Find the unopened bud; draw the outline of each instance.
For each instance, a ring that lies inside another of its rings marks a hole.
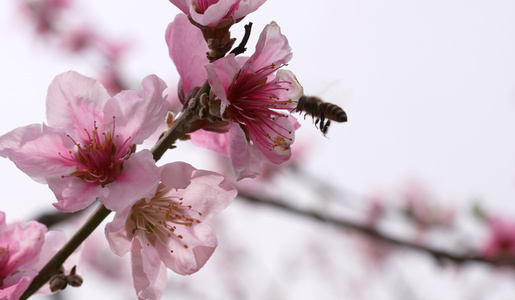
[[[60,273],[53,275],[49,281],[50,290],[53,292],[57,292],[56,291],[65,289],[67,285],[67,277],[64,273],[60,272]]]
[[[78,275],[68,275],[66,279],[68,284],[72,286],[73,287],[79,287],[82,285],[83,281],[82,277]]]

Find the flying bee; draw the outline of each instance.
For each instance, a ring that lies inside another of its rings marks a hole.
[[[327,132],[331,121],[342,122],[347,122],[347,116],[344,110],[338,106],[334,104],[322,101],[320,98],[313,96],[307,96],[303,95],[298,101],[296,109],[297,112],[305,112],[305,115],[311,115],[314,120],[316,117],[315,126],[320,122],[320,129],[324,136]]]

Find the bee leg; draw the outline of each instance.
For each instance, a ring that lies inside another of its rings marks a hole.
[[[325,115],[323,111],[320,114],[320,129],[325,135],[324,130],[324,128],[327,126],[325,122]]]
[[[326,135],[327,132],[331,121],[329,120],[327,120],[327,121],[321,130],[324,135]]]

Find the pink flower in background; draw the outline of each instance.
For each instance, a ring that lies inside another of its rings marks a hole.
[[[404,212],[406,217],[413,221],[421,235],[425,231],[438,227],[450,227],[454,221],[455,214],[453,209],[448,207],[444,207],[440,205],[431,198],[431,195],[427,189],[422,184],[415,182],[410,182],[404,190],[402,195],[404,202]]]
[[[232,54],[206,65],[209,81],[212,91],[221,101],[222,118],[231,121],[228,132],[223,134],[216,134],[209,132],[193,135],[192,140],[197,144],[225,155],[231,158],[233,167],[239,179],[246,177],[254,177],[259,174],[260,162],[263,160],[278,164],[288,160],[291,155],[290,146],[294,140],[294,132],[299,126],[295,119],[289,112],[296,108],[296,102],[303,94],[303,89],[291,71],[277,69],[285,66],[292,56],[291,49],[285,36],[281,34],[279,26],[273,22],[264,28],[257,43],[255,53],[249,58],[236,57]]]
[[[487,224],[489,226],[490,234],[488,238],[482,248],[482,253],[485,257],[489,258],[493,258],[502,259],[502,258],[513,259],[515,256],[515,222],[510,222],[506,220],[499,218],[489,218]]]
[[[111,284],[117,284],[121,289],[128,290],[125,294],[133,296],[133,292],[129,289],[132,284],[132,278],[130,274],[130,265],[127,257],[120,258],[122,257],[113,256],[108,244],[106,242],[105,234],[100,230],[96,230],[84,241],[81,258],[81,263],[90,271],[94,271],[95,274],[89,276],[94,276],[103,280],[107,281]]]
[[[40,269],[56,251],[55,246],[60,247],[65,241],[64,233],[55,231],[51,231],[47,232],[47,228],[43,224],[33,221],[23,224],[20,222],[5,223],[5,213],[0,211],[0,299],[9,300],[16,300],[20,298]]]
[[[18,4],[22,13],[32,22],[33,22],[37,33],[40,34],[47,34],[52,32],[56,30],[56,26],[55,22],[58,17],[70,6],[69,0],[21,0]]]
[[[151,198],[141,199],[132,207],[116,213],[112,222],[106,225],[105,232],[111,248],[114,253],[121,256],[131,251],[133,281],[139,299],[160,299],[164,291],[166,280],[166,267],[182,275],[191,274],[199,270],[210,257],[217,245],[216,237],[213,230],[205,221],[222,210],[231,203],[237,192],[221,175],[213,172],[198,170],[185,163],[177,162],[161,166],[161,181],[155,195]]]
[[[33,269],[32,266],[36,261],[44,243],[44,235],[47,230],[45,226],[37,222],[30,222],[24,225],[18,222],[7,225],[5,221],[5,213],[0,212],[0,299],[18,299],[27,288],[34,277],[38,274],[38,270]]]
[[[72,212],[85,208],[97,198],[105,204],[107,208],[117,211],[129,206],[137,200],[154,194],[159,180],[158,171],[149,149],[136,152],[136,144],[140,144],[155,131],[166,115],[168,105],[162,95],[165,85],[157,76],[151,75],[142,80],[143,89],[142,96],[134,91],[123,91],[111,98],[102,85],[93,79],[81,75],[75,72],[67,72],[56,77],[49,87],[47,99],[47,116],[48,124],[34,124],[18,128],[0,137],[0,155],[11,159],[22,171],[40,183],[47,183],[59,201],[53,205],[62,212]]]
[[[169,0],[195,22],[203,26],[215,27],[224,20],[229,20],[233,22],[237,22],[248,14],[258,9],[266,0]]]

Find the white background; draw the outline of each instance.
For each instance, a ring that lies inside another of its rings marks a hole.
[[[312,151],[305,158],[304,167],[334,185],[362,196],[395,191],[410,181],[422,182],[442,204],[465,210],[472,201],[480,200],[489,212],[507,217],[515,215],[515,143],[512,138],[515,125],[515,17],[515,1],[339,1],[335,0],[299,1],[271,0],[241,23],[252,21],[254,30],[249,46],[251,52],[261,28],[272,20],[278,22],[293,48],[294,56],[288,67],[303,84],[306,94],[318,95],[343,107],[350,120],[345,124],[333,123],[325,139],[307,118],[297,135],[299,143],[309,144]],[[55,75],[71,69],[94,77],[93,57],[76,57],[47,47],[43,41],[36,39],[27,24],[16,14],[15,1],[3,1],[0,5],[0,76],[2,99],[0,103],[0,134],[21,126],[44,121],[46,89]],[[163,38],[165,28],[178,11],[166,0],[77,1],[85,21],[96,26],[107,35],[132,41],[132,50],[126,58],[126,75],[136,83],[153,72],[175,86],[177,76]],[[275,277],[279,285],[286,280],[268,266],[286,256],[288,237],[302,235],[304,229],[321,238],[315,242],[324,248],[335,247],[332,237],[346,235],[336,230],[260,208],[251,214],[245,205],[235,204],[220,216],[254,251],[269,255],[260,258],[266,267],[248,278],[256,290],[251,299],[271,298],[259,288],[261,276]],[[484,283],[492,272],[481,267],[463,275],[451,275],[452,271],[437,268],[429,258],[406,252],[406,264],[397,258],[390,267],[403,274],[405,280],[416,291],[411,299],[434,299],[436,295],[450,299],[512,299],[515,295],[514,283],[507,280],[489,294],[482,294],[487,287],[477,287],[478,292],[467,292],[468,278]],[[26,220],[52,207],[53,195],[47,188],[32,181],[9,161],[3,158],[0,162],[1,190],[0,210],[6,211],[8,220]],[[332,280],[304,272],[297,284],[288,282],[275,299],[308,299],[320,295],[333,299],[360,299],[348,281],[328,283]],[[402,299],[391,286],[398,283],[390,271],[382,284],[370,284],[371,291],[361,295],[364,299]],[[209,165],[203,158],[204,151],[184,145],[185,150],[166,156],[170,160],[184,160],[199,168]],[[333,253],[338,265],[353,267],[345,274],[363,274],[362,266],[353,262],[351,250],[343,254]],[[222,236],[219,242],[234,245],[231,236]],[[223,291],[209,299],[227,299]],[[170,299],[180,299],[177,291],[171,290]],[[241,37],[242,29],[233,30],[234,37]]]

